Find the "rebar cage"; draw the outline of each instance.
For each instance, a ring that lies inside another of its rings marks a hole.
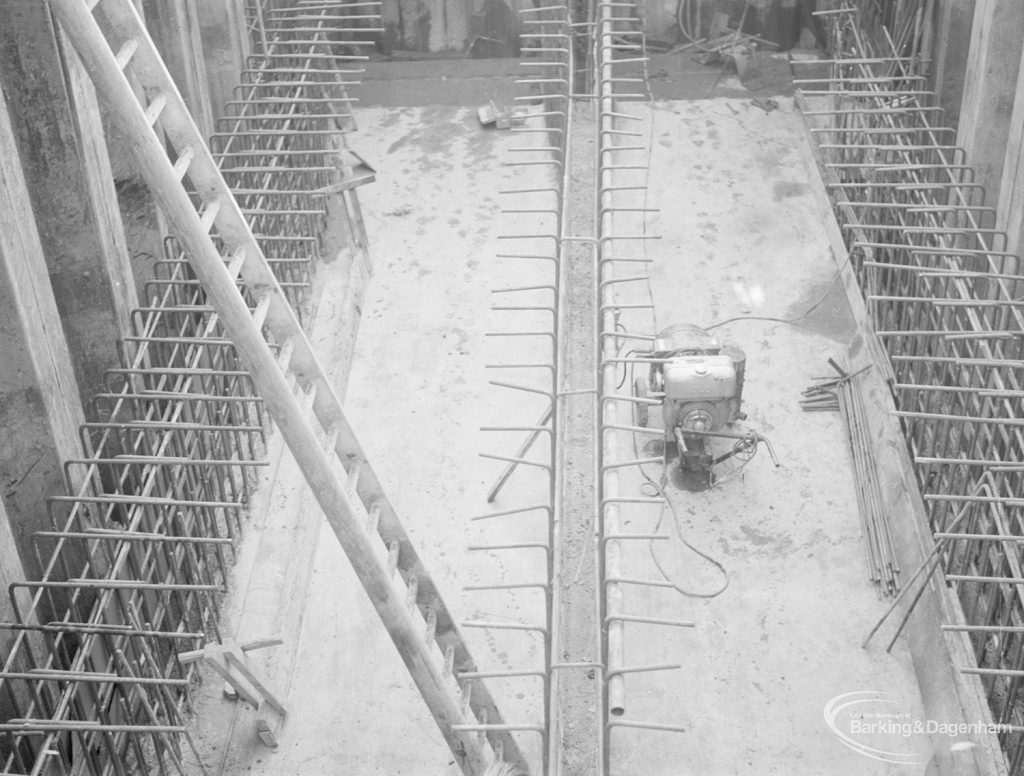
[[[263,405],[175,238],[170,235],[145,291],[146,303],[133,313],[122,367],[110,371],[81,432],[83,457],[64,463],[69,494],[49,498],[49,528],[32,536],[43,576],[10,587],[15,619],[0,626],[15,633],[9,652],[0,655],[0,771],[6,774],[92,774],[183,773],[186,758],[200,759],[186,727],[190,687],[198,678],[193,664],[181,665],[177,654],[220,639],[218,613],[258,465],[263,465],[269,424]],[[366,245],[354,190],[343,190],[333,202],[321,192],[346,177],[343,132],[353,127],[349,87],[353,46],[365,44],[376,32],[376,3],[272,1],[247,4],[253,55],[210,144],[292,306],[301,311],[310,296],[313,268],[328,233],[328,216],[340,215],[342,240],[365,252]]]
[[[939,544],[945,578],[958,596],[966,624],[945,624],[944,629],[968,632],[977,664],[957,668],[981,676],[1011,774],[1024,773],[1024,699],[1024,613],[1020,551],[1024,530],[1022,400],[1020,369],[1024,364],[1019,257],[1008,252],[1006,234],[996,228],[996,215],[956,139],[956,131],[941,124],[942,112],[928,87],[929,47],[924,25],[934,11],[932,2],[917,2],[909,14],[899,17],[897,34],[890,34],[882,6],[868,2],[839,4],[821,14],[829,23],[832,54],[823,77],[820,62],[801,72],[800,84],[828,84],[803,93],[803,104],[825,178],[873,328],[888,357],[890,383],[930,523]]]

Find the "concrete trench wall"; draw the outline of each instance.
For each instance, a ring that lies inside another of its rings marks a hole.
[[[517,57],[519,49],[518,36],[521,31],[519,10],[544,5],[538,0],[385,0],[382,10],[386,31],[381,40],[381,52],[387,55],[463,52],[475,57]],[[752,0],[744,17],[746,0],[652,0],[638,4],[637,12],[643,16],[648,39],[668,44],[686,41],[679,29],[677,17],[681,9],[700,19],[698,36],[707,36],[715,13],[727,13],[735,28],[742,18],[744,31],[776,42],[783,49],[792,48],[798,41],[802,27],[811,25],[812,0]]]

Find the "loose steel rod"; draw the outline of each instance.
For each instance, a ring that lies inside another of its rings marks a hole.
[[[470,521],[475,521],[528,513],[541,511],[549,518],[552,508],[549,504],[536,504],[531,506],[514,508],[470,517]]]
[[[681,664],[655,664],[651,665],[625,666],[605,672],[607,677],[619,675],[623,675],[631,673],[637,673],[654,672],[668,670],[677,670],[681,668]]]
[[[609,623],[613,621],[632,622],[636,623],[660,625],[689,628],[695,627],[695,621],[677,620],[671,619],[639,616],[619,614],[613,614],[606,617],[604,622]],[[641,537],[644,538],[653,538],[651,537]]]
[[[132,733],[148,735],[155,733],[185,733],[186,727],[176,725],[133,725],[101,724],[97,722],[68,720],[64,721],[44,720],[12,719],[0,725],[0,732],[18,736],[37,735],[48,735],[54,732]]]
[[[513,473],[518,465],[516,462],[510,462],[499,476],[497,480],[487,492],[487,502],[492,503]],[[520,446],[515,454],[514,458],[523,458],[539,437],[541,430],[533,430]],[[554,404],[547,406],[536,426],[542,430],[550,424],[554,411]]]
[[[946,538],[954,540],[988,541],[997,542],[1024,543],[1024,536],[983,534],[961,534],[942,532],[936,532],[933,536],[937,539],[941,539]]]
[[[503,630],[517,630],[537,632],[542,634],[546,634],[547,630],[546,626],[542,626],[516,623],[505,623],[486,621],[475,621],[471,620],[462,622],[463,627]]]
[[[1002,460],[982,459],[948,458],[929,456],[918,456],[914,455],[914,461],[923,465],[936,464],[950,464],[985,467],[997,469],[1001,467],[1020,466],[1024,466],[1024,464],[1011,465]]]
[[[947,581],[962,582],[972,582],[987,583],[991,582],[1018,585],[1024,585],[1024,578],[1016,577],[987,576],[982,575],[946,574],[945,577]]]
[[[28,672],[14,672],[0,671],[0,679],[6,679],[71,682],[80,683],[110,683],[144,685],[159,685],[183,687],[190,685],[190,680],[169,678],[137,678],[133,679],[116,673],[86,672],[36,669]]]
[[[157,534],[126,531],[109,531],[101,529],[93,529],[79,532],[65,531],[39,531],[33,532],[33,536],[53,538],[64,538],[90,540],[104,539],[114,541],[179,543],[202,544],[232,544],[232,540],[228,538],[201,536],[184,536]]]
[[[136,637],[150,637],[180,640],[199,640],[205,638],[205,634],[197,632],[146,630],[136,630],[130,627],[99,624],[91,624],[83,622],[66,622],[56,623],[52,622],[44,625],[38,625],[23,623],[0,622],[0,629],[18,631],[35,631],[53,633],[75,633],[99,635],[116,635]]]
[[[617,576],[606,576],[602,583],[607,584],[629,584],[652,587],[673,588],[674,586],[672,583],[665,580],[656,580]]]
[[[607,728],[619,727],[626,728],[634,728],[658,731],[686,733],[690,730],[685,727],[660,723],[656,723],[621,719],[623,718],[609,718],[605,723]]]

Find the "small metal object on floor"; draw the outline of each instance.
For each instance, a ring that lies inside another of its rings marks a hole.
[[[225,694],[229,697],[241,698],[255,709],[262,709],[265,704],[283,718],[287,713],[283,704],[250,667],[245,654],[251,651],[282,644],[284,639],[273,637],[240,644],[232,639],[226,639],[220,643],[211,643],[198,650],[192,650],[177,654],[182,665],[203,660],[225,680]],[[262,742],[270,748],[277,748],[278,742],[267,721],[260,718],[256,724],[257,733]]]

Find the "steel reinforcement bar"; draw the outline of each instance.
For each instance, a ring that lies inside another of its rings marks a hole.
[[[0,626],[17,634],[8,653],[0,656],[0,770],[6,774],[89,774],[185,773],[186,765],[204,770],[184,722],[196,668],[179,663],[177,654],[220,639],[218,605],[226,585],[256,467],[261,466],[269,421],[251,380],[175,238],[166,238],[165,252],[145,290],[146,305],[134,311],[123,367],[108,372],[106,390],[95,396],[93,419],[81,427],[83,457],[64,462],[71,494],[49,499],[51,528],[33,535],[44,572],[41,579],[15,584],[10,590],[16,618]],[[255,42],[281,54],[254,58],[218,135],[219,160],[288,298],[296,307],[305,301],[329,210],[319,190],[336,184],[347,175],[340,133],[352,116],[345,93],[345,116],[333,114],[324,97],[337,98],[348,84],[320,83],[329,63],[300,56],[336,33],[337,21],[320,13],[313,39],[278,44],[300,20],[293,18],[269,31],[252,26]],[[349,237],[363,253],[366,246],[353,189],[344,204]],[[237,277],[237,256],[223,257]]]
[[[996,723],[1006,726],[999,735],[1011,774],[1024,774],[1024,605],[1019,547],[1024,540],[1024,381],[1024,341],[1019,257],[1006,251],[1006,235],[995,227],[995,214],[955,138],[955,131],[941,125],[941,111],[923,85],[928,47],[894,39],[877,18],[872,4],[845,3],[820,13],[830,29],[833,59],[826,63],[811,63],[797,72],[801,105],[808,120],[824,177],[875,332],[887,355],[893,393],[937,546],[938,564],[961,603],[965,624],[948,624],[944,630],[968,632],[977,665],[959,667],[962,672],[980,675]]]

